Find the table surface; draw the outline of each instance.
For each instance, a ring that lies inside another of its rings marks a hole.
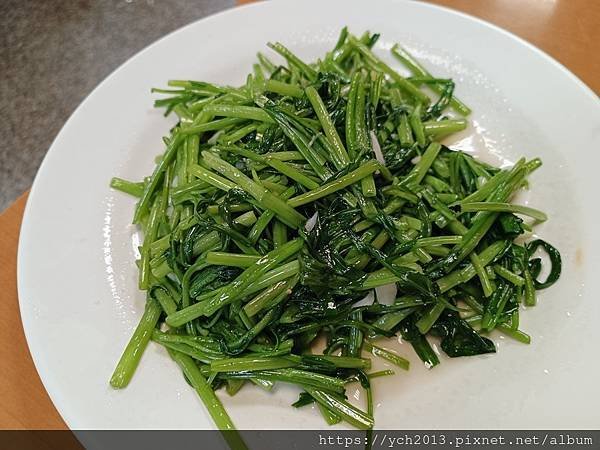
[[[105,77],[130,57],[160,37],[188,23],[218,11],[235,5],[235,0],[52,0],[38,1],[2,0],[0,6],[0,104],[2,111],[0,126],[0,212],[31,185],[36,172],[50,144],[69,116],[90,91]]]
[[[595,91],[600,93],[600,55],[595,47],[600,40],[600,2],[595,0],[489,0],[485,1],[463,0],[432,0],[432,2],[472,14],[509,30],[547,52],[575,73]],[[18,234],[26,198],[24,193],[15,203],[0,215],[0,324],[0,358],[3,368],[0,374],[0,429],[67,429],[66,425],[52,404],[33,365],[23,333],[18,306],[16,284],[16,261]],[[29,106],[9,116],[15,123],[31,119],[18,116],[31,112],[27,108],[39,110],[56,96],[65,96],[69,90],[68,84],[73,80],[66,78],[58,80],[59,84],[48,87],[54,93],[49,98],[34,90],[32,98],[26,101],[38,106]],[[7,169],[2,154],[7,149],[0,149],[0,192],[6,197],[6,177],[15,171],[32,174],[30,166],[22,169],[20,165],[27,163],[22,157]],[[116,27],[121,21],[94,17],[102,8],[85,8],[71,19],[79,23],[101,23],[107,27]],[[77,100],[64,107],[60,114],[43,119],[54,121],[46,127],[52,135],[58,130],[70,112],[83,96],[80,85]],[[188,16],[188,21],[198,18],[200,11],[216,10],[217,1],[203,1],[201,7]],[[165,14],[166,23],[161,30],[168,30],[181,25],[182,17]],[[108,61],[98,72],[102,77],[122,62],[124,58],[120,57]],[[9,143],[21,150],[30,148],[32,141],[18,136]],[[24,14],[27,2],[18,2],[13,8],[12,16]],[[106,28],[96,31],[104,40],[102,45],[111,47]],[[1,107],[6,110],[11,99],[2,90]],[[146,3],[168,11],[169,8],[151,0]],[[77,24],[70,28],[73,35],[62,36],[68,38],[76,36]],[[42,143],[44,150],[51,141],[45,137]],[[0,72],[4,73],[2,65],[5,61],[0,53]],[[33,158],[33,171],[37,170],[38,159]],[[0,134],[2,145],[6,146],[6,139]],[[83,90],[90,90],[97,80]],[[31,182],[31,177],[26,179],[27,185]],[[37,448],[52,448],[48,445]],[[229,5],[222,2],[223,8]]]

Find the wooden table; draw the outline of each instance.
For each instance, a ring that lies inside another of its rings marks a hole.
[[[512,0],[434,0],[432,2],[472,14],[509,30],[539,47],[561,62],[577,75],[595,91],[600,93],[600,56],[596,47],[600,39],[600,0],[538,0],[532,1]],[[0,429],[67,429],[66,425],[52,404],[41,382],[32,362],[23,333],[18,307],[16,283],[16,266],[17,244],[21,220],[27,196],[24,194],[0,216],[0,343],[0,360],[2,364],[0,375]],[[52,448],[57,446],[49,444],[38,448]]]

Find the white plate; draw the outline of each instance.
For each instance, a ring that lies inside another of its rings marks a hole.
[[[458,96],[473,108],[472,128],[459,139],[458,146],[498,161],[514,161],[520,156],[542,156],[545,166],[534,175],[526,200],[549,213],[550,220],[537,231],[561,250],[565,266],[560,282],[539,296],[539,305],[522,315],[522,328],[531,334],[534,342],[528,346],[495,336],[500,348],[496,355],[444,361],[430,372],[419,364],[408,344],[398,343],[394,346],[413,360],[412,371],[376,381],[376,425],[380,428],[598,428],[600,419],[595,400],[600,397],[598,346],[600,341],[599,262],[597,183],[600,141],[600,104],[597,97],[571,73],[534,47],[504,31],[463,14],[417,2],[387,1],[336,1],[268,2],[230,10],[190,25],[166,37],[139,53],[102,82],[77,109],[55,140],[37,176],[26,209],[19,248],[18,281],[21,312],[28,343],[40,376],[56,407],[71,428],[209,428],[213,426],[202,405],[164,351],[151,343],[130,386],[121,392],[110,389],[107,381],[143,309],[144,296],[136,288],[135,249],[139,238],[130,223],[135,201],[107,187],[112,175],[137,180],[151,172],[154,157],[163,151],[161,139],[172,123],[152,108],[150,89],[174,78],[208,80],[219,83],[242,83],[258,50],[265,50],[265,42],[279,40],[307,61],[319,56],[332,46],[342,25],[357,33],[367,30],[383,33],[376,50],[383,55],[395,41],[407,46],[435,74],[456,79]],[[280,387],[271,394],[247,386],[235,398],[222,397],[238,428],[320,428],[325,425],[317,411],[288,407],[298,393],[294,388]]]

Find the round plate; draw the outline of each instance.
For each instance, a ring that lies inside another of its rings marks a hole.
[[[531,177],[531,189],[521,199],[549,213],[550,220],[535,231],[561,249],[565,266],[559,283],[539,295],[538,305],[522,315],[521,328],[532,335],[532,345],[524,345],[495,335],[499,353],[482,357],[447,359],[431,371],[422,366],[407,343],[396,342],[388,344],[412,359],[412,370],[377,380],[375,385],[376,423],[377,428],[597,428],[600,422],[593,398],[600,398],[599,361],[595,356],[600,334],[599,274],[599,245],[596,171],[600,161],[600,101],[588,88],[562,66],[527,43],[502,30],[468,16],[419,2],[388,1],[269,1],[230,10],[192,24],[165,37],[129,60],[99,85],[77,109],[52,144],[33,185],[25,213],[19,246],[18,281],[21,312],[28,343],[42,381],[65,421],[72,429],[153,428],[213,428],[207,413],[164,350],[151,343],[129,387],[119,392],[109,388],[108,378],[143,310],[144,295],[136,289],[137,270],[134,263],[139,237],[131,221],[135,200],[108,187],[111,176],[138,180],[151,172],[155,156],[163,151],[162,138],[174,122],[152,107],[150,88],[164,86],[168,79],[199,79],[224,84],[243,84],[258,51],[269,41],[280,41],[306,60],[315,59],[331,48],[344,24],[356,35],[366,30],[382,33],[375,50],[397,67],[387,51],[394,42],[401,42],[437,76],[455,79],[457,95],[474,109],[469,130],[453,139],[454,146],[500,163],[510,163],[522,156],[543,158],[544,166]],[[289,407],[299,392],[293,387],[279,386],[270,393],[248,386],[232,399],[219,393],[239,429],[314,429],[326,426],[317,411]]]

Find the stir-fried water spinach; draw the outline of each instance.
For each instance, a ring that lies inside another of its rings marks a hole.
[[[376,377],[394,373],[390,370],[372,372],[371,357],[381,358],[401,369],[408,369],[409,362],[377,341],[400,335],[429,368],[441,362],[430,343],[431,335],[441,339],[441,348],[450,358],[496,352],[489,333],[493,331],[528,344],[531,338],[519,328],[521,305],[534,306],[537,290],[549,287],[560,277],[560,252],[540,238],[526,243],[534,224],[547,219],[543,212],[510,202],[527,185],[527,177],[542,165],[539,159],[517,161],[512,167],[497,168],[440,144],[440,140],[467,127],[469,108],[454,96],[454,81],[433,76],[402,48],[394,45],[391,54],[410,73],[405,78],[371,50],[380,36],[368,33],[356,38],[343,28],[336,46],[318,62],[306,63],[280,43],[268,44],[286,63],[279,65],[261,53],[244,85],[236,88],[197,81],[170,80],[168,89],[154,89],[165,96],[154,103],[180,119],[165,139],[166,148],[151,175],[138,183],[115,178],[110,186],[139,198],[133,219],[145,235],[139,257],[139,287],[147,294],[146,309],[109,383],[119,389],[128,385],[149,340],[165,347],[205,404],[219,429],[235,429],[215,391],[222,388],[232,396],[249,382],[269,390],[277,383],[293,383],[302,390],[294,408],[315,403],[329,425],[343,420],[360,429],[373,428],[373,386]],[[346,385],[357,381],[367,392],[367,405],[361,409],[346,399]],[[393,299],[381,294],[383,288],[398,292]],[[321,338],[324,350],[314,345]]]

